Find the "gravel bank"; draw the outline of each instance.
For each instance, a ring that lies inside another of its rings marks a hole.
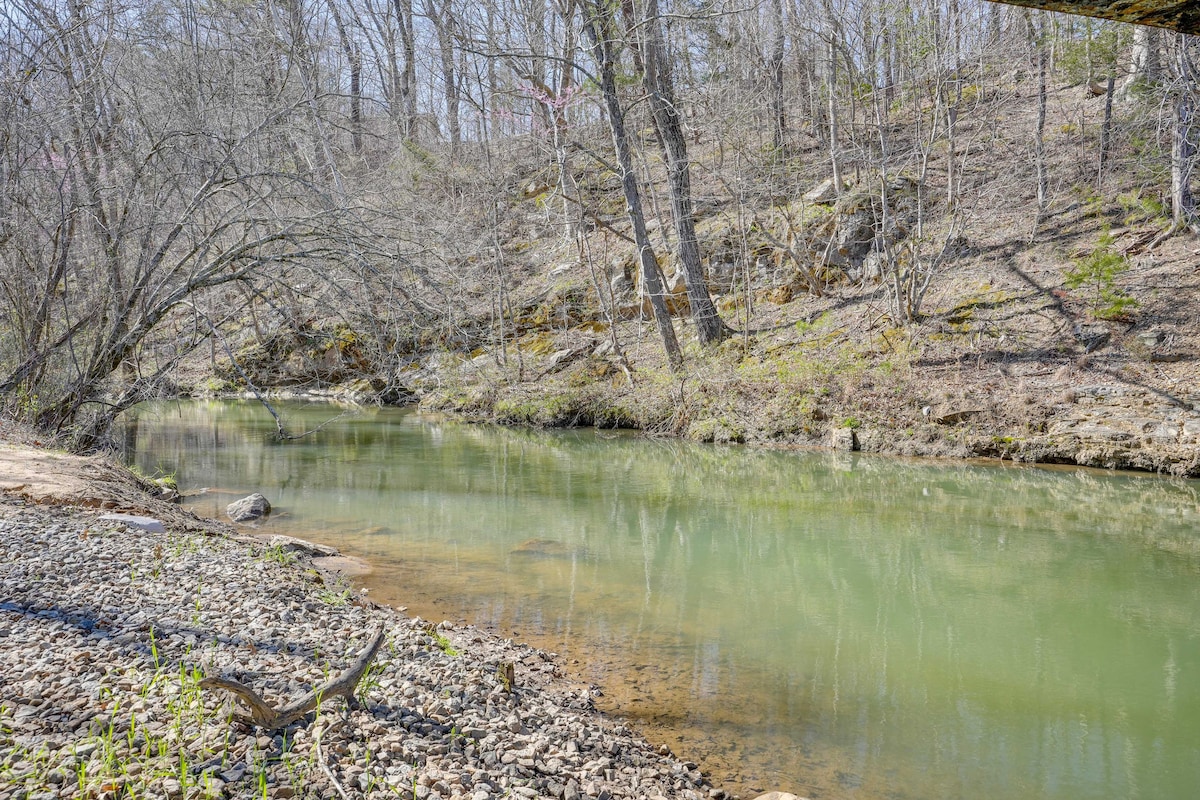
[[[200,532],[167,522],[167,533],[150,533],[100,519],[98,511],[36,505],[0,494],[0,798],[374,797],[413,800],[515,798],[720,798],[693,763],[680,760],[592,709],[591,689],[563,679],[552,655],[468,627],[436,626],[363,601],[343,581],[313,569],[307,555],[228,535],[222,525]],[[382,625],[387,643],[358,688],[362,706],[352,710],[339,698],[282,731],[268,733],[232,720],[232,696],[220,690],[198,688],[202,676],[220,675],[241,681],[278,706],[295,699],[346,667]]]

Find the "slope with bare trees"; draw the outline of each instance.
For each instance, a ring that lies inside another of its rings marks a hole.
[[[18,0],[3,10],[0,183],[0,401],[4,411],[89,448],[124,408],[154,394],[284,386],[351,391],[516,423],[622,425],[710,440],[838,446],[911,453],[1003,456],[1196,473],[1199,426],[1192,408],[1197,329],[1193,188],[1196,42],[1186,37],[966,0],[893,4],[864,0],[766,0],[761,3],[547,0],[309,1],[139,5]]]

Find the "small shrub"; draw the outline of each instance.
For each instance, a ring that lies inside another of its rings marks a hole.
[[[1073,260],[1073,268],[1066,273],[1066,285],[1073,289],[1087,288],[1091,294],[1091,312],[1095,318],[1109,320],[1126,319],[1137,307],[1139,302],[1115,285],[1116,277],[1129,269],[1127,257],[1111,249],[1112,235],[1106,234],[1101,237],[1099,244],[1090,254]]]

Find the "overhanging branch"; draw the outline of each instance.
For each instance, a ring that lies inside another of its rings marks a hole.
[[[1164,28],[1187,34],[1200,34],[1200,0],[1098,0],[993,0],[1005,4],[1093,17],[1127,23]]]

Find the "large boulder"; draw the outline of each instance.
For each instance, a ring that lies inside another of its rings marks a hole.
[[[256,493],[231,503],[226,507],[227,514],[234,523],[244,523],[258,520],[270,513],[272,504],[260,493]]]

